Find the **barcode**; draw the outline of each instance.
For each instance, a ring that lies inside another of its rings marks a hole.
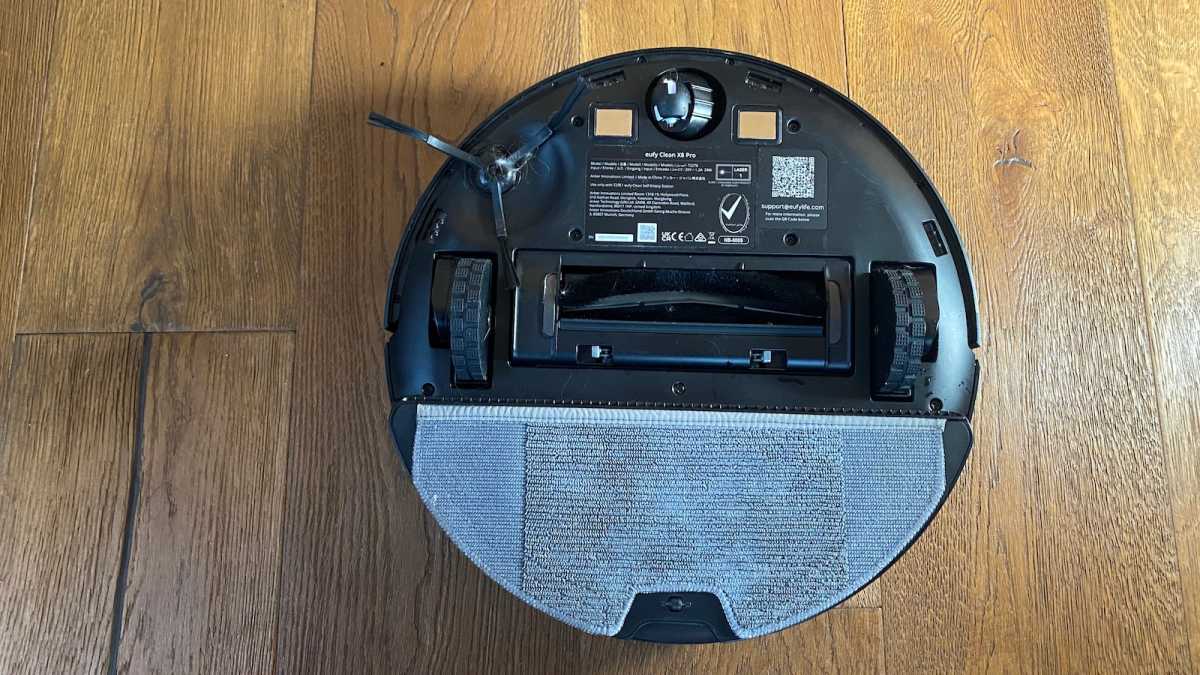
[[[772,161],[772,188],[771,193],[773,198],[813,198],[815,194],[815,158],[810,156],[773,156]]]

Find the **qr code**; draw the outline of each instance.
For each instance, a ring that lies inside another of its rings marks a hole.
[[[773,156],[772,161],[772,185],[771,194],[773,198],[813,198],[815,194],[815,158],[810,156]]]

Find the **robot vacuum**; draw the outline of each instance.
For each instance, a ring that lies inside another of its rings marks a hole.
[[[415,207],[395,259],[386,300],[386,368],[392,402],[390,429],[417,491],[446,534],[487,575],[527,604],[588,633],[660,642],[689,643],[745,639],[784,629],[838,604],[880,574],[913,543],[943,503],[963,468],[973,439],[970,424],[979,376],[976,294],[966,253],[947,208],[916,161],[881,124],[835,89],[783,65],[735,52],[677,48],[614,54],[554,75],[511,99],[458,145],[375,113],[370,123],[407,135],[449,156]]]

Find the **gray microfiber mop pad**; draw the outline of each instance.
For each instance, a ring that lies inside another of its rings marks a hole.
[[[721,599],[732,631],[740,637],[753,637],[794,624],[844,599],[892,560],[922,527],[943,495],[945,484],[941,420],[723,412],[622,410],[528,407],[420,405],[413,461],[414,484],[443,528],[470,558],[503,586],[533,606],[589,632],[611,635],[619,630],[635,593],[663,591],[709,591]]]

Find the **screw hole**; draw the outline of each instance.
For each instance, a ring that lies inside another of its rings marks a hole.
[[[570,230],[569,235],[570,239],[577,242],[582,240],[583,236],[583,232],[578,228],[574,228]]]
[[[733,58],[728,57],[726,58],[725,59],[725,63],[728,65],[734,65],[735,62]]]
[[[929,400],[928,406],[930,411],[935,413],[940,412],[943,408],[943,403],[941,399],[935,397]]]
[[[640,64],[641,63],[645,63],[646,59],[644,56],[640,55],[636,57],[635,61]]]
[[[574,115],[571,119],[571,124],[576,127],[582,127],[585,121],[583,117],[579,115]]]
[[[796,234],[789,232],[784,236],[783,240],[786,246],[793,246],[797,244],[798,238]]]
[[[685,601],[680,596],[672,596],[661,605],[673,612],[679,612],[690,606],[692,604]]]
[[[793,119],[788,120],[786,127],[788,132],[794,134],[799,132],[801,128],[801,124],[799,120],[795,118],[791,118]]]
[[[423,396],[428,397],[435,395],[436,390],[435,386],[431,383],[427,383],[422,384],[421,391]]]

